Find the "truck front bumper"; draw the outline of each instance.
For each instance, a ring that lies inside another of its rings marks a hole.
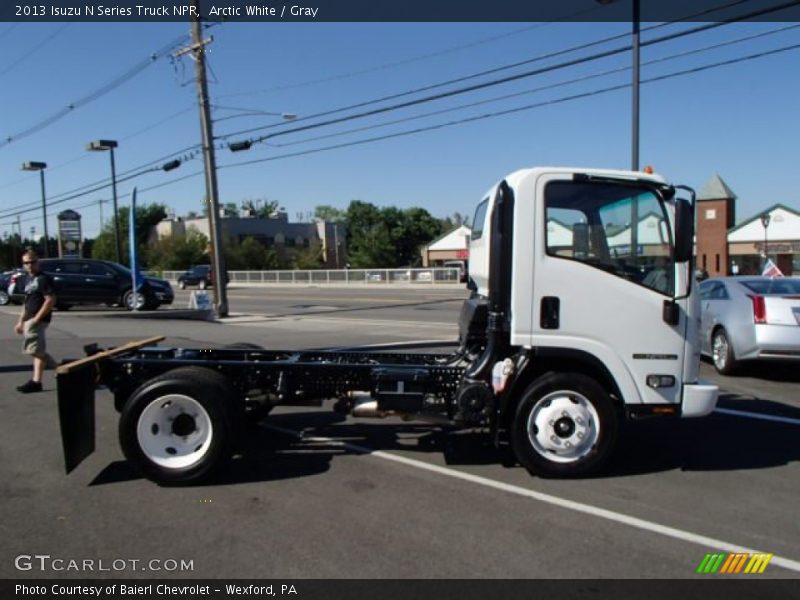
[[[709,414],[715,409],[718,397],[719,389],[715,384],[704,381],[699,381],[696,383],[683,385],[683,392],[681,415],[686,418],[705,416]]]

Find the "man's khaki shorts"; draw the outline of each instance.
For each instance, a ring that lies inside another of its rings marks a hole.
[[[36,357],[43,358],[47,356],[46,347],[46,338],[45,334],[48,324],[40,322],[32,324],[32,320],[28,320],[23,325],[23,353],[29,355]]]

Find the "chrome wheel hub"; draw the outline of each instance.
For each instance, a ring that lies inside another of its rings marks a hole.
[[[586,397],[573,391],[556,391],[543,396],[536,404],[528,417],[527,430],[530,442],[536,452],[549,460],[559,463],[567,463],[576,461],[588,455],[598,442],[600,431],[600,420],[596,409]]]

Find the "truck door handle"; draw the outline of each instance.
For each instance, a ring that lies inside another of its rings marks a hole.
[[[541,303],[540,320],[540,325],[542,329],[558,329],[560,325],[560,299],[557,297],[542,297]]]

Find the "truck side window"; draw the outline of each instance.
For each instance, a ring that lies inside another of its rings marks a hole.
[[[477,240],[482,236],[487,209],[488,207],[489,199],[486,198],[477,206],[473,221],[473,227],[471,233],[471,240]]]
[[[551,256],[581,262],[670,297],[674,288],[673,244],[663,202],[656,193],[647,188],[606,182],[555,181],[547,185],[545,193],[546,219],[546,251]]]

